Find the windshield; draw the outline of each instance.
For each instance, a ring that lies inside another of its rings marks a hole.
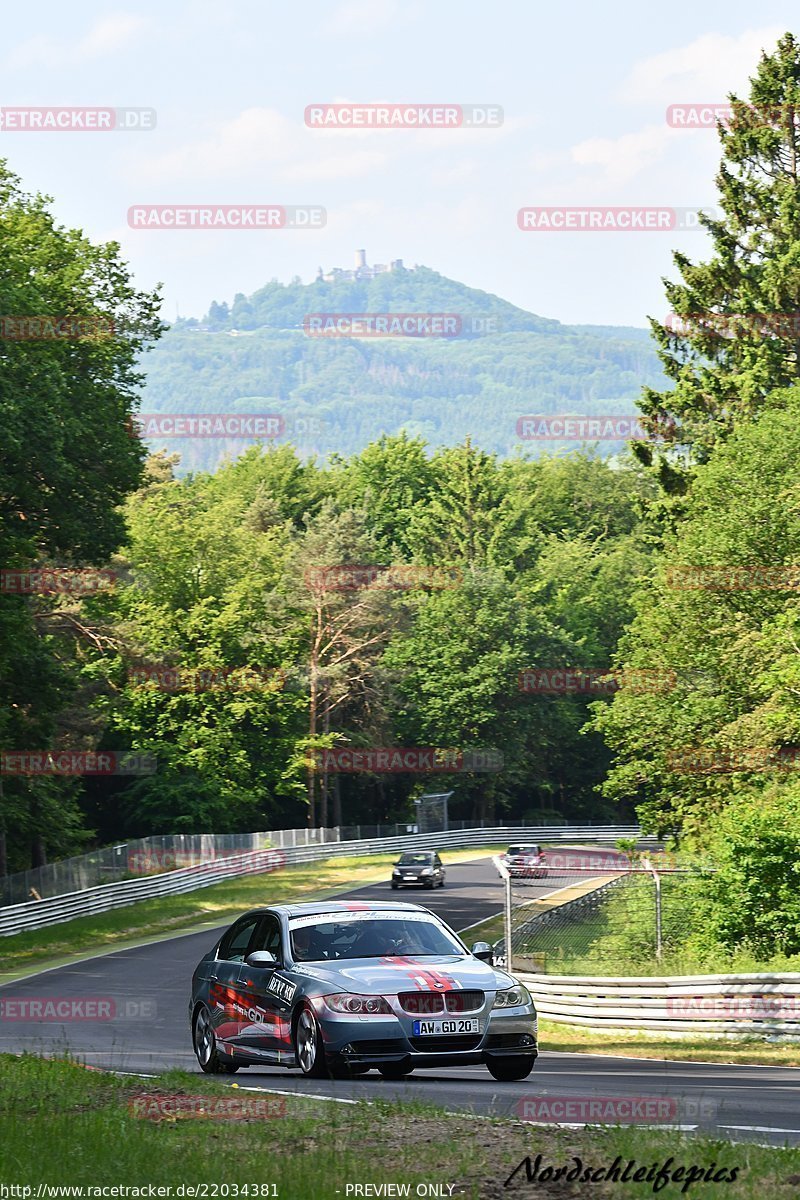
[[[357,914],[359,919],[320,920],[314,924],[297,922],[290,923],[290,937],[293,960],[297,962],[313,962],[368,958],[375,959],[402,956],[421,956],[464,955],[464,950],[445,929],[427,917],[393,915],[389,917]]]
[[[417,865],[429,865],[432,861],[432,855],[421,853],[407,853],[402,855],[398,861],[398,865],[406,866]]]

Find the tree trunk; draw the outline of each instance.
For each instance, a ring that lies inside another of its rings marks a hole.
[[[313,742],[317,732],[318,702],[318,657],[320,618],[319,609],[317,615],[317,629],[312,643],[310,655],[309,672],[310,695],[309,700],[309,760],[307,770],[308,811],[308,828],[314,828],[316,819],[315,792],[316,788],[316,749]]]
[[[323,768],[321,784],[320,817],[320,824],[322,828],[328,828],[328,787],[329,783],[328,760],[326,755]],[[323,732],[327,735],[330,731],[330,714],[329,709],[326,704],[323,719]]]
[[[4,878],[8,874],[7,867],[7,848],[5,822],[3,786],[2,777],[0,777],[0,878]]]
[[[340,785],[340,777],[337,772],[333,777],[333,796],[334,814],[333,823],[336,828],[341,828],[342,824],[342,815]]]

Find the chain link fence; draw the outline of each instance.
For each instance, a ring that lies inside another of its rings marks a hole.
[[[658,872],[657,877],[640,865],[585,890],[587,882],[567,887],[561,904],[557,895],[550,901],[532,898],[530,887],[523,881],[511,879],[511,938],[513,969],[556,975],[602,976],[648,974],[661,970],[665,958],[675,962],[691,929],[693,910],[698,901],[697,873],[691,869]],[[505,956],[504,937],[497,950]]]
[[[0,877],[0,906],[14,905],[33,899],[45,899],[106,884],[177,869],[257,850],[294,847],[334,842],[397,837],[418,832],[418,825],[408,822],[385,824],[368,824],[320,829],[301,828],[251,833],[155,835],[99,849],[41,867]],[[497,821],[451,820],[446,824],[450,831],[479,828],[497,828]]]

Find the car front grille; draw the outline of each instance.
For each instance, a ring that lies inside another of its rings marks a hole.
[[[449,992],[445,994],[445,1001],[448,1012],[455,1013],[464,1013],[478,1010],[483,1007],[485,999],[484,992],[476,990],[466,990]]]
[[[445,1053],[474,1050],[481,1043],[482,1034],[465,1036],[430,1036],[419,1038],[412,1037],[408,1039],[415,1050],[427,1053]]]
[[[434,992],[416,992],[403,992],[398,994],[398,1000],[404,1011],[417,1015],[425,1015],[444,1012],[444,1000],[442,994]]]

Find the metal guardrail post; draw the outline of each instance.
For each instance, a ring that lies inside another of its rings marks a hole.
[[[506,970],[511,971],[513,955],[512,944],[512,918],[511,876],[499,856],[493,856],[492,861],[504,883],[504,922]]]

